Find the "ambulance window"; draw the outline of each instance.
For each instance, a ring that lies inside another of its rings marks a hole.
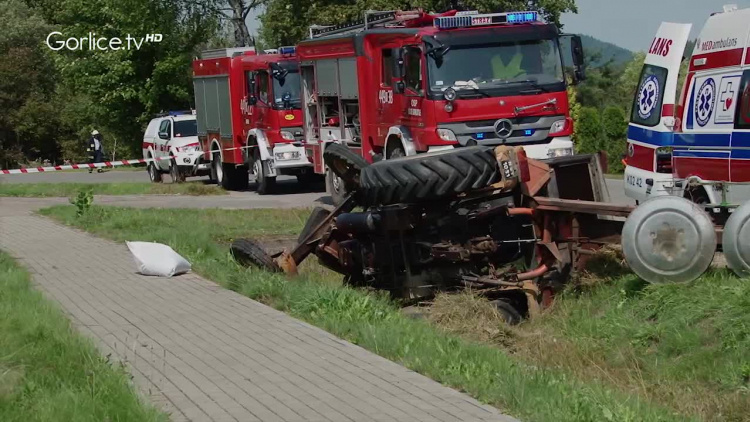
[[[416,47],[408,47],[404,56],[404,60],[405,72],[404,81],[406,88],[415,91],[420,94],[422,93],[422,83],[421,60],[421,50]]]
[[[246,89],[246,93],[248,96],[256,94],[254,92],[254,76],[253,72],[249,71],[245,71]]]
[[[750,129],[750,70],[746,70],[743,75],[742,81],[740,87],[739,105],[736,112],[736,122],[735,127],[738,129]]]
[[[667,69],[661,67],[650,65],[645,65],[641,74],[632,109],[631,122],[641,125],[648,126],[655,126],[660,122],[665,83],[666,83],[668,73]]]
[[[258,73],[257,85],[258,93],[258,100],[268,104],[268,73],[263,71]]]
[[[382,49],[382,60],[381,81],[382,86],[391,86],[393,74],[393,53],[392,49]]]

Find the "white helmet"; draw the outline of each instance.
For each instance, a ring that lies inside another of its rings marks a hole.
[[[91,133],[92,136],[95,136],[100,134],[98,130],[93,130]]]

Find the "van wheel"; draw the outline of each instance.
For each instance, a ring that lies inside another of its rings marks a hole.
[[[179,167],[176,162],[174,158],[170,161],[170,166],[169,170],[171,179],[172,179],[172,183],[181,183],[185,181],[185,177],[183,173],[181,173]]]
[[[258,194],[263,195],[272,193],[275,189],[276,185],[276,177],[271,177],[267,175],[261,159],[260,153],[256,151],[254,154],[252,171],[256,179],[256,190]]]
[[[156,166],[154,161],[152,161],[148,163],[147,171],[150,179],[152,183],[158,183],[162,182],[162,178],[161,173],[157,167]]]

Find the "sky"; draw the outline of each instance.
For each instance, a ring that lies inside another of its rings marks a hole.
[[[750,0],[576,0],[579,14],[564,14],[561,20],[564,25],[564,32],[589,35],[633,51],[646,50],[651,43],[662,21],[693,24],[691,39],[696,37],[708,16],[714,12],[722,11],[725,4],[736,4],[740,9],[750,7]]]
[[[696,37],[708,16],[713,12],[722,11],[725,4],[735,4],[740,8],[750,8],[750,0],[575,0],[578,7],[578,14],[564,14],[561,20],[564,25],[564,32],[589,35],[634,51],[645,50],[650,44],[661,22],[693,23],[691,39]],[[250,34],[257,34],[259,24],[257,20],[258,10],[247,17]]]

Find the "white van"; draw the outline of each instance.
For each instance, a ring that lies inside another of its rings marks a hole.
[[[681,195],[698,203],[713,204],[727,203],[738,204],[750,199],[750,8],[739,10],[732,5],[709,17],[697,40],[689,62],[689,70],[678,102],[676,101],[679,72],[683,54],[692,26],[688,24],[663,23],[649,48],[634,101],[628,132],[628,146],[625,175],[625,194],[639,202],[661,195]]]
[[[163,173],[169,173],[173,182],[181,182],[190,176],[203,176],[209,174],[209,165],[203,162],[201,146],[198,139],[197,132],[196,116],[191,112],[170,112],[158,116],[150,121],[145,132],[142,147],[144,159],[153,159],[157,161],[149,162],[148,167],[149,176],[152,182],[161,182]]]

